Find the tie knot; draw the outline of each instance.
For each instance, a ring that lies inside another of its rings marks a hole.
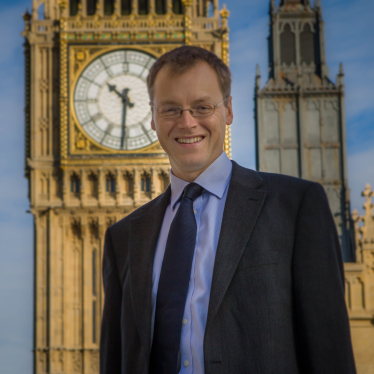
[[[195,183],[191,183],[185,187],[183,194],[183,198],[187,198],[193,201],[196,199],[203,193],[204,189],[204,188],[199,185]]]

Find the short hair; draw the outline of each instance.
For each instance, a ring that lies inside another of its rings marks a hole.
[[[147,77],[147,83],[148,93],[152,102],[154,94],[153,90],[156,77],[160,70],[165,66],[169,68],[171,73],[177,75],[181,74],[193,67],[199,62],[202,61],[208,63],[210,67],[214,69],[216,73],[221,91],[224,99],[230,96],[231,92],[231,74],[227,65],[215,54],[205,49],[195,46],[183,46],[174,49],[160,56],[152,66]],[[224,105],[227,105],[226,100]]]

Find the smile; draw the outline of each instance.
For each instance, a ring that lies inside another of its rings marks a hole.
[[[203,137],[196,137],[194,138],[178,138],[176,139],[178,143],[185,144],[190,144],[199,142],[203,140]]]

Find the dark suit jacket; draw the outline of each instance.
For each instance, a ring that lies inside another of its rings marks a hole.
[[[204,342],[205,373],[224,374],[238,373],[263,374],[341,374],[356,373],[351,345],[349,324],[344,297],[342,256],[334,222],[330,212],[326,195],[321,185],[308,181],[276,174],[258,173],[239,166],[233,161],[233,170],[225,208],[215,262]],[[103,276],[105,296],[101,338],[101,374],[147,374],[151,345],[151,306],[152,276],[154,255],[165,211],[170,199],[170,186],[165,193],[110,227],[106,232],[103,266]]]

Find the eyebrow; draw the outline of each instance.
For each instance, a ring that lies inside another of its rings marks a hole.
[[[211,102],[212,100],[211,96],[207,96],[209,95],[205,96],[204,96],[197,99],[192,102],[191,105],[193,105],[197,103],[204,102]],[[180,104],[178,102],[171,100],[160,101],[159,105],[172,105],[179,106],[180,108]]]

